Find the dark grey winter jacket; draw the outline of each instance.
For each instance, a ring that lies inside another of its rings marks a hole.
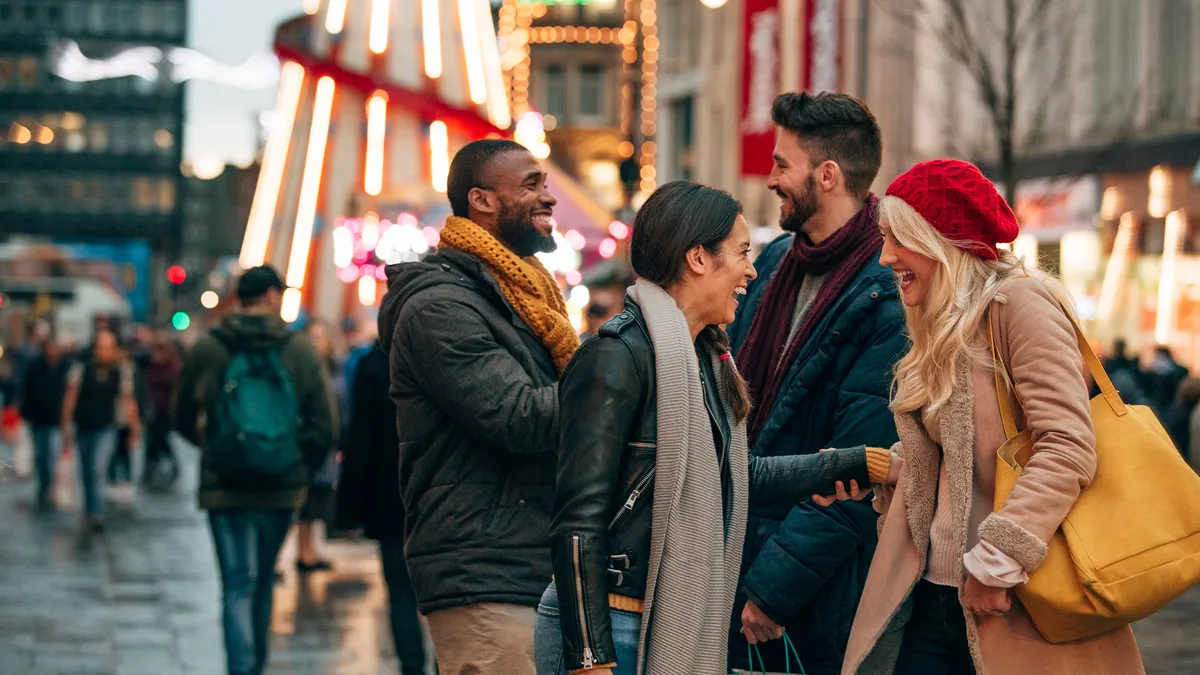
[[[557,430],[557,373],[548,350],[505,300],[496,281],[475,256],[446,249],[420,262],[388,266],[388,289],[379,314],[379,337],[390,357],[390,395],[397,408],[401,487],[406,515],[406,557],[413,585],[422,613],[487,601],[535,606],[551,577],[548,529],[553,492]]]

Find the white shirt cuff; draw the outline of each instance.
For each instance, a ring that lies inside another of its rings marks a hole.
[[[1028,582],[1028,575],[1020,563],[991,544],[981,541],[963,556],[964,565],[968,573],[985,586],[999,588],[1009,588]]]

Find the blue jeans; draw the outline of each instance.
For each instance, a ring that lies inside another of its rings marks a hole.
[[[83,486],[85,510],[87,515],[100,515],[103,511],[104,498],[101,487],[107,483],[104,479],[109,459],[117,443],[117,429],[112,427],[95,430],[78,430],[76,434],[80,476]]]
[[[957,588],[937,585],[922,579],[913,591],[914,603],[911,617],[906,627],[894,675],[921,675],[932,673],[943,675],[976,675],[969,650],[964,611],[958,599]]]
[[[37,492],[39,500],[48,498],[54,484],[56,464],[61,446],[61,433],[57,427],[40,425],[30,425],[34,452],[37,483]]]
[[[218,509],[209,511],[209,519],[221,575],[223,598],[223,626],[229,675],[262,675],[267,660],[274,585],[274,571],[276,560],[292,523],[293,511],[289,509]]]
[[[543,595],[537,610],[535,629],[535,655],[537,675],[568,675],[568,670],[563,661],[562,637],[556,585],[552,582]],[[639,642],[642,620],[642,614],[610,609],[610,621],[617,665],[612,671],[616,675],[636,675]]]

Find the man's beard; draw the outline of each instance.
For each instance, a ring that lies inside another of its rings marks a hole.
[[[504,242],[520,257],[527,257],[540,252],[549,253],[557,250],[557,245],[552,236],[544,235],[533,223],[529,211],[518,208],[510,208],[506,205],[501,208],[498,220],[498,231]]]
[[[789,212],[781,217],[780,226],[784,231],[796,234],[800,233],[807,221],[819,211],[820,207],[817,197],[814,175],[810,174],[806,182],[804,191],[800,195],[793,196],[786,193],[780,194],[781,199],[787,200],[791,208]]]

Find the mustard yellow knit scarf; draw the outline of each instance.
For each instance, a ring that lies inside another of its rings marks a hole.
[[[450,216],[441,232],[441,246],[471,254],[480,259],[496,279],[504,296],[522,319],[541,340],[551,354],[559,374],[563,371],[581,342],[569,320],[563,296],[552,276],[536,257],[519,258],[489,233],[469,219]]]

